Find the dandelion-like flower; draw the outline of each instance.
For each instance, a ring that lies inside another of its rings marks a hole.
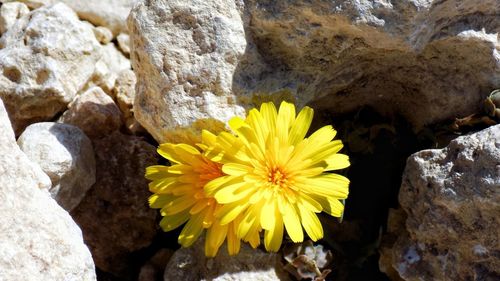
[[[196,147],[186,144],[161,144],[158,149],[158,153],[171,162],[171,166],[158,165],[147,167],[146,172],[146,178],[153,181],[149,184],[150,191],[154,193],[149,199],[150,208],[158,208],[163,217],[159,224],[164,231],[170,231],[186,223],[179,236],[178,241],[182,246],[187,247],[193,244],[202,233],[204,229],[207,229],[205,241],[205,254],[209,257],[215,256],[227,236],[228,250],[229,254],[233,255],[239,252],[241,240],[236,237],[237,220],[222,225],[213,214],[221,207],[214,198],[204,193],[204,185],[211,180],[224,175],[221,169],[221,164],[212,161],[205,156],[203,151],[207,150],[215,140],[216,136],[204,130],[202,137],[202,143]]]
[[[273,103],[263,103],[260,110],[252,109],[245,120],[238,117],[231,119],[229,124],[235,135],[225,132],[218,135],[216,140],[218,149],[208,150],[206,155],[214,161],[221,163],[224,175],[212,180],[205,185],[206,194],[215,198],[218,203],[225,205],[214,212],[222,225],[238,220],[237,236],[243,240],[248,241],[254,246],[260,242],[258,232],[264,229],[264,246],[269,251],[278,251],[281,245],[285,228],[293,242],[300,242],[304,240],[303,228],[311,239],[315,241],[323,237],[323,229],[316,214],[323,211],[333,216],[340,217],[345,207],[339,200],[347,198],[349,179],[330,171],[349,167],[348,155],[338,153],[343,146],[341,140],[333,140],[337,132],[330,126],[324,126],[305,139],[313,117],[313,110],[305,106],[296,117],[294,105],[283,101],[278,112]]]

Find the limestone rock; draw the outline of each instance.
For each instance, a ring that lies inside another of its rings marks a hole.
[[[406,220],[398,216],[390,216],[389,225],[399,224],[400,228],[391,227],[388,240],[392,240],[392,245],[386,245],[382,252],[382,260],[388,261],[404,280],[497,280],[500,275],[499,243],[500,205],[500,124],[471,135],[459,137],[451,142],[448,147],[438,150],[424,150],[413,155],[408,159],[403,178],[399,199],[402,208],[407,216]]]
[[[123,114],[125,118],[133,117],[133,104],[135,97],[135,90],[136,78],[135,73],[131,70],[124,70],[118,74],[118,77],[114,89],[114,94],[117,101],[119,107]]]
[[[240,57],[244,54],[246,45],[243,23],[235,3],[231,1],[204,0],[183,1],[179,0],[173,1],[162,0],[141,2],[134,7],[129,17],[129,27],[131,39],[131,62],[139,82],[136,87],[136,98],[134,109],[136,118],[158,142],[164,142],[169,130],[179,127],[189,126],[195,121],[202,118],[210,118],[225,121],[235,115],[244,115],[245,111],[242,107],[235,104],[232,92],[233,75],[236,69]]]
[[[156,211],[149,208],[147,200],[150,195],[148,188],[148,182],[144,177],[145,167],[157,164],[156,148],[138,138],[115,132],[107,136],[93,142],[97,168],[96,175],[97,181],[80,204],[72,212],[72,216],[82,229],[85,241],[91,250],[96,266],[103,270],[118,276],[130,276],[131,253],[150,245],[157,230]]]
[[[29,9],[25,4],[17,2],[7,3],[3,4],[0,8],[0,34],[5,33],[14,23],[18,19],[29,13]]]
[[[15,280],[76,280],[87,281],[96,280],[94,265],[88,248],[83,244],[81,232],[70,216],[52,199],[46,189],[50,187],[50,178],[20,150],[16,143],[13,131],[5,108],[2,101],[0,100],[0,212],[0,263],[1,279],[6,281]]]
[[[6,2],[17,1],[26,3],[29,6],[35,8],[45,5],[50,5],[59,2],[63,2],[74,10],[82,20],[86,20],[97,26],[102,26],[106,27],[112,31],[115,36],[121,32],[127,32],[126,19],[132,7],[139,0],[105,0],[107,1],[99,0],[2,0],[2,2]]]
[[[280,261],[282,256],[272,253],[267,253],[261,250],[254,249],[243,243],[239,254],[234,256],[229,256],[227,252],[226,243],[223,244],[218,254],[215,258],[206,258],[204,252],[204,239],[199,239],[192,247],[178,249],[170,259],[165,270],[164,277],[164,281],[185,280],[202,280],[225,281],[250,280],[275,281],[281,280],[282,281],[290,280],[287,273],[283,272],[283,266]]]
[[[26,126],[38,120],[47,120],[65,109],[67,105],[84,85],[93,72],[95,64],[99,58],[98,48],[99,44],[96,40],[91,28],[79,20],[75,13],[65,5],[61,3],[35,10],[20,18],[0,39],[0,96],[4,101],[16,133],[20,133]]]
[[[78,205],[88,190],[95,182],[95,164],[94,153],[91,142],[85,134],[78,128],[72,125],[49,122],[37,123],[28,126],[18,139],[17,142],[22,151],[27,155],[30,160],[40,165],[42,169],[50,178],[52,182],[52,186],[50,189],[51,196],[65,209],[69,211]]]
[[[103,46],[100,50],[102,56],[101,60],[97,62],[94,73],[92,77],[87,86],[89,87],[93,85],[101,87],[107,94],[112,95],[116,80],[120,72],[126,70],[130,70],[131,66],[130,62],[117,48],[112,42]]]
[[[119,130],[121,126],[121,113],[111,97],[106,94],[100,87],[93,87],[76,97],[75,100],[70,103],[68,109],[60,118],[58,122],[74,125],[81,129],[88,137],[92,139],[101,137],[110,134],[111,132]]]
[[[93,28],[94,34],[95,35],[97,40],[102,44],[108,44],[113,38],[113,36],[112,31],[105,27],[99,26]]]
[[[122,52],[126,55],[130,55],[130,37],[128,34],[122,33],[117,36],[118,47],[119,46]]]

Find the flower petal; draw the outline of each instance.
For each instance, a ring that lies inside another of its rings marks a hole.
[[[220,225],[220,224],[216,222],[214,223],[213,223],[211,227],[207,229],[205,244],[205,255],[208,257],[215,257],[220,247],[224,241],[228,232],[228,225]]]
[[[293,124],[289,134],[289,143],[294,145],[303,140],[308,131],[313,118],[314,110],[309,107],[305,106],[299,113],[294,123]]]
[[[264,237],[264,244],[267,251],[276,252],[278,251],[281,245],[283,237],[283,233],[284,229],[283,220],[282,216],[277,207],[275,207],[274,210],[274,221],[273,219],[274,224],[267,230],[265,230]],[[268,216],[273,217],[273,213],[269,213]]]
[[[284,209],[282,213],[285,226],[287,232],[290,237],[294,243],[302,242],[304,238],[299,216],[298,216],[296,208],[285,200],[283,200],[283,209]]]
[[[172,230],[178,227],[186,222],[190,217],[188,210],[171,216],[167,216],[163,217],[159,224],[163,231],[167,232]]]
[[[339,154],[337,153],[325,159],[327,166],[324,171],[329,171],[334,170],[343,169],[349,166],[350,166],[349,158],[347,155],[343,154]]]
[[[192,245],[197,239],[199,237],[203,230],[202,224],[204,216],[206,215],[202,212],[198,214],[191,217],[186,225],[185,225],[178,238],[178,242],[184,247],[188,247]]]
[[[317,241],[323,237],[323,229],[321,224],[316,214],[315,213],[310,211],[305,208],[302,208],[298,207],[301,219],[302,224],[305,230],[308,235],[313,241]]]

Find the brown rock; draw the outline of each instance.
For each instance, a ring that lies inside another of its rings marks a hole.
[[[112,99],[99,87],[92,87],[80,95],[73,101],[69,104],[69,108],[61,117],[58,122],[75,125],[85,132],[88,137],[92,139],[107,135],[114,131],[117,131],[121,126],[121,114],[118,108]]]
[[[149,208],[147,201],[150,194],[148,190],[148,183],[144,176],[144,172],[146,167],[157,163],[155,148],[137,137],[123,135],[117,131],[108,136],[94,141],[94,146],[97,170],[96,175],[97,180],[80,204],[73,210],[72,215],[82,229],[84,239],[91,250],[96,266],[103,270],[118,276],[129,276],[132,269],[130,265],[130,253],[149,246],[157,230],[156,212]]]

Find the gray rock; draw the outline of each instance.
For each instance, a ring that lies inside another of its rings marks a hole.
[[[102,137],[118,130],[121,126],[121,113],[111,97],[106,94],[100,87],[91,87],[90,89],[76,97],[74,101],[71,102],[67,111],[59,118],[58,122],[74,125],[81,129],[88,137],[92,139]]]
[[[46,280],[76,280],[87,281],[96,280],[94,264],[88,248],[83,244],[81,231],[66,211],[59,206],[50,196],[46,189],[50,188],[50,178],[20,150],[16,143],[11,125],[5,107],[0,99],[0,198],[1,202],[0,207],[0,279],[4,281],[27,280],[31,281]]]
[[[385,239],[386,243],[382,248],[381,268],[388,272],[395,269],[404,280],[497,280],[500,275],[499,243],[500,233],[500,155],[500,124],[471,135],[460,137],[452,141],[447,148],[436,150],[425,150],[412,155],[407,161],[399,197],[399,201],[407,219],[393,212],[389,219],[390,232]]]
[[[123,278],[129,279],[135,269],[131,266],[134,252],[150,245],[158,229],[157,220],[157,212],[148,206],[148,198],[151,194],[148,189],[148,182],[144,177],[145,167],[157,164],[156,148],[139,138],[115,132],[100,139],[93,140],[97,168],[96,175],[97,180],[80,204],[70,213],[82,229],[84,238],[92,253],[96,266],[102,270]]]
[[[234,99],[232,92],[233,75],[237,67],[239,59],[245,52],[246,43],[242,20],[235,3],[231,1],[212,0],[174,1],[161,0],[138,3],[131,12],[129,19],[129,28],[131,35],[131,62],[139,82],[136,87],[135,117],[159,142],[164,142],[169,130],[177,127],[190,126],[192,122],[202,118],[211,118],[226,121],[234,115],[244,115],[244,108],[233,103]]]
[[[182,248],[176,251],[167,264],[164,275],[164,281],[191,280],[235,281],[239,280],[280,281],[290,280],[281,263],[281,256],[274,253],[267,253],[258,249],[253,249],[243,242],[239,254],[234,256],[228,256],[226,243],[224,243],[215,258],[206,258],[204,251],[204,239],[199,239],[193,245],[187,248]]]
[[[78,205],[86,193],[95,182],[95,164],[94,153],[91,142],[85,134],[78,128],[72,125],[49,122],[37,123],[28,126],[18,139],[17,142],[22,151],[27,155],[30,160],[40,165],[42,169],[50,178],[52,182],[52,186],[49,191],[52,197],[65,209],[69,211]]]
[[[499,17],[500,3],[496,0],[474,1],[439,0],[367,1],[278,0],[274,1],[250,0],[227,3],[223,1],[165,1],[146,1],[136,6],[129,18],[132,50],[131,60],[138,77],[136,109],[137,120],[161,143],[172,128],[189,125],[195,120],[202,118],[213,118],[224,121],[230,115],[241,114],[240,107],[248,108],[269,100],[280,101],[284,99],[294,101],[299,107],[308,104],[317,109],[332,111],[333,115],[349,113],[363,106],[370,106],[387,115],[402,115],[417,129],[427,124],[478,112],[482,100],[492,89],[500,87]]]
[[[100,47],[90,27],[79,20],[75,13],[65,5],[61,3],[35,10],[17,20],[16,24],[3,34],[0,40],[0,96],[4,101],[16,133],[19,134],[28,125],[37,121],[47,121],[63,110],[85,84],[94,70],[94,66],[101,54],[97,51]]]

